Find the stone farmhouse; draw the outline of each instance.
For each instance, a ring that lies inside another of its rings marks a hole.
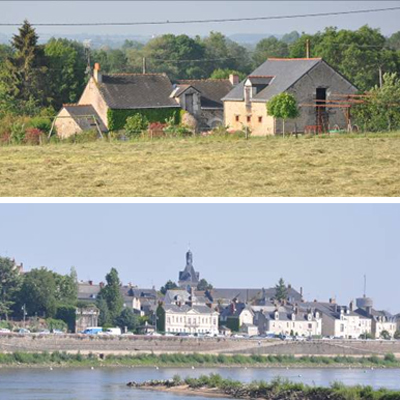
[[[277,120],[268,114],[266,105],[269,100],[276,95],[285,92],[290,93],[294,95],[300,107],[300,116],[293,120],[288,120],[285,124],[285,132],[303,132],[309,127],[326,130],[336,127],[347,129],[347,121],[344,109],[329,107],[329,102],[336,94],[351,95],[357,93],[357,88],[323,60],[319,58],[294,59],[276,58],[269,58],[223,98],[224,106],[224,124],[235,130],[248,128],[253,136],[260,136],[281,134],[283,125],[281,120]]]
[[[128,116],[139,113],[147,117],[150,122],[160,122],[164,123],[166,119],[173,118],[178,122],[185,118],[182,111],[186,111],[195,121],[195,129],[207,130],[219,125],[223,124],[223,104],[221,99],[233,88],[233,83],[238,81],[238,76],[232,75],[230,79],[216,80],[201,80],[179,81],[172,83],[166,74],[149,73],[145,74],[102,74],[99,63],[95,63],[93,74],[77,104],[65,104],[57,116],[54,125],[60,138],[65,138],[88,129],[95,129],[104,132],[123,129]]]

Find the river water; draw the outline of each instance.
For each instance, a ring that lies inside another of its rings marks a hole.
[[[158,370],[154,368],[136,368],[99,368],[92,370],[88,368],[74,369],[62,369],[36,368],[0,369],[0,400],[125,400],[129,399],[138,400],[189,400],[187,396],[168,393],[143,391],[127,387],[126,383],[130,381],[138,382],[153,379],[167,379],[178,373],[181,377],[215,373],[245,382],[256,380],[262,380],[269,381],[277,377],[286,378],[294,382],[302,382],[310,385],[323,386],[328,386],[335,381],[339,381],[347,385],[370,385],[376,388],[382,387],[400,390],[400,369],[315,369],[239,368],[200,368],[196,369],[186,368],[162,368]],[[197,400],[206,399],[196,396]]]

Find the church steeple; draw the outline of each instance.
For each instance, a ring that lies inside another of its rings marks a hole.
[[[193,255],[190,249],[189,248],[186,254],[186,266],[192,266],[193,262]]]
[[[195,271],[193,264],[193,254],[189,248],[186,254],[186,265],[184,269],[184,270],[179,272],[179,285],[186,288],[189,287],[196,287],[199,281],[199,273]]]

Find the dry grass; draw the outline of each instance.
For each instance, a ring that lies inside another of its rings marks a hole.
[[[84,144],[56,144],[37,147],[19,146],[0,147],[0,196],[206,196],[380,196],[400,196],[400,134],[375,136],[284,139],[278,138],[259,138],[230,140],[210,138],[169,139],[126,143],[114,143],[100,142]]]

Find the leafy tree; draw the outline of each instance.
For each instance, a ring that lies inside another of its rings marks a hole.
[[[159,303],[157,308],[156,311],[156,330],[159,332],[165,332],[165,311],[163,306],[162,303]]]
[[[86,66],[83,46],[75,42],[65,39],[58,39],[52,38],[45,46],[44,51],[48,62],[49,68],[48,81],[52,103],[57,109],[64,103],[72,103],[77,101],[82,93],[85,83],[85,72]]]
[[[208,290],[209,290],[213,289],[213,285],[210,283],[208,283],[204,278],[200,280],[197,286],[197,290],[203,291]]]
[[[106,301],[109,314],[109,319],[112,324],[115,324],[116,318],[121,314],[123,307],[123,298],[120,289],[121,284],[119,278],[117,270],[113,267],[106,276],[106,280],[107,284],[100,290],[99,296]]]
[[[275,299],[282,301],[286,300],[288,293],[287,288],[283,279],[281,277],[278,283],[275,287]]]
[[[269,57],[288,57],[289,53],[289,48],[287,42],[281,41],[273,36],[262,40],[257,43],[253,56],[253,59],[255,66],[258,66],[265,62]]]
[[[14,305],[16,298],[16,294],[17,294],[22,282],[21,276],[13,261],[9,258],[0,257],[0,316],[5,316],[6,320],[7,319],[13,305]]]
[[[138,113],[134,115],[127,118],[126,121],[124,128],[126,133],[131,137],[134,136],[139,136],[142,132],[148,128],[149,123],[148,119],[143,115]]]
[[[69,275],[63,275],[54,273],[54,277],[56,285],[56,291],[55,295],[58,303],[63,304],[68,304],[75,305],[77,300],[78,290],[78,285],[76,271],[73,266]]]
[[[293,31],[289,33],[284,35],[283,36],[281,39],[282,42],[289,44],[296,42],[300,37],[300,35],[297,31]]]
[[[58,306],[57,309],[56,314],[56,318],[57,320],[61,320],[65,323],[68,328],[69,332],[74,332],[75,330],[76,316],[76,307],[71,305],[64,305],[62,306]],[[59,328],[55,328],[53,329],[57,329]]]
[[[174,282],[170,280],[168,280],[165,285],[161,287],[160,292],[165,295],[168,290],[178,289],[179,288],[177,284]]]
[[[396,330],[394,334],[394,339],[399,340],[400,338],[400,330]]]
[[[121,328],[122,331],[126,326],[128,330],[132,331],[137,329],[139,325],[139,320],[138,316],[134,313],[133,309],[129,308],[125,308],[117,318],[116,321],[116,325]]]
[[[20,306],[25,305],[26,307],[27,314],[31,316],[36,315],[51,318],[55,316],[57,307],[56,290],[56,281],[53,272],[44,267],[37,269],[33,269],[25,274],[22,286],[20,291],[19,302]]]
[[[112,324],[112,323],[108,306],[106,300],[100,294],[97,298],[96,303],[97,308],[98,306],[99,312],[99,317],[98,322],[99,326],[107,326]]]
[[[229,39],[221,33],[212,31],[209,36],[202,40],[198,39],[198,40],[205,48],[205,58],[210,60],[210,64],[206,63],[205,62],[203,68],[209,71],[208,77],[212,71],[216,69],[226,69],[237,70],[246,74],[250,73],[251,67],[250,58],[248,52],[244,47]]]
[[[391,337],[390,333],[386,330],[382,330],[380,334],[380,336],[382,339],[389,340],[391,339]]]
[[[213,71],[210,77],[212,79],[228,79],[231,74],[238,75],[240,81],[244,80],[246,76],[246,74],[238,71],[227,69],[217,69]]]
[[[19,31],[19,35],[14,35],[11,43],[14,51],[11,57],[8,57],[5,67],[5,72],[2,77],[7,89],[7,94],[13,99],[18,100],[18,109],[20,113],[33,114],[37,113],[39,107],[45,105],[48,92],[46,77],[48,70],[44,53],[43,47],[38,45],[38,35],[26,19]]]
[[[396,73],[392,74],[384,74],[382,87],[375,86],[369,93],[369,97],[365,98],[365,103],[356,105],[352,109],[353,121],[366,131],[382,131],[400,129],[400,80]]]
[[[400,31],[399,31],[389,36],[391,37],[387,39],[386,43],[386,47],[393,50],[399,51],[400,49]]]
[[[295,118],[299,115],[299,111],[297,106],[297,102],[295,98],[292,94],[284,92],[277,95],[272,98],[267,104],[267,110],[268,114],[272,116],[283,120],[283,137],[285,134],[285,122],[287,119],[291,119]]]

